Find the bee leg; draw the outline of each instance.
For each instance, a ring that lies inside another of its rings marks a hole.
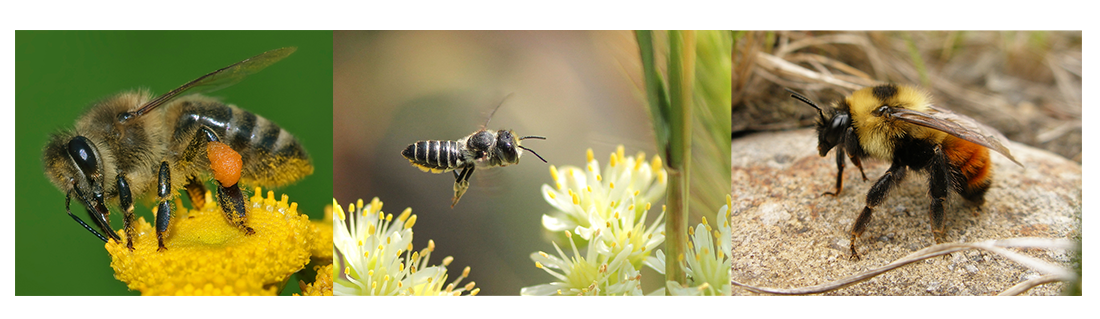
[[[73,220],[77,222],[87,230],[104,242],[108,242],[108,239],[98,231],[94,229],[77,216],[71,213],[70,206],[71,192],[66,195],[65,207],[68,214]],[[90,210],[88,214],[91,214]]]
[[[451,208],[453,208],[457,203],[469,187],[469,179],[473,173],[476,168],[474,167],[468,167],[464,168],[460,174],[456,174],[456,181],[454,187],[455,194],[452,200]]]
[[[205,197],[206,189],[204,184],[195,176],[189,176],[188,183],[185,187],[189,196],[193,208],[198,209],[202,209],[205,205]]]
[[[857,168],[859,168],[863,181],[869,181],[865,174],[860,158],[865,155],[864,151],[861,146],[853,128],[850,127],[846,129],[843,139],[843,146],[849,158]]]
[[[134,251],[133,242],[136,237],[136,232],[134,228],[134,217],[133,210],[134,208],[130,188],[124,175],[120,174],[117,177],[117,188],[119,192],[120,207],[123,209],[124,219],[124,227],[127,237],[127,248],[132,251]]]
[[[906,167],[895,159],[895,161],[886,173],[880,178],[876,182],[872,187],[867,195],[865,207],[856,220],[850,232],[850,243],[851,259],[856,260],[860,259],[855,247],[858,239],[865,230],[873,212],[873,208],[879,205],[894,186],[905,177],[907,171]]]
[[[947,158],[942,149],[942,145],[935,145],[933,152],[934,152],[929,167],[929,193],[931,197],[930,214],[931,227],[935,243],[937,244],[941,243],[944,231],[944,202],[948,194],[949,182]]]
[[[242,192],[237,184],[225,187],[216,182],[218,190],[218,197],[219,205],[222,209],[228,221],[236,226],[248,235],[256,233],[252,228],[245,225],[247,218],[247,211],[245,205],[244,197]]]
[[[857,168],[859,168],[863,181],[868,181],[868,179],[865,174],[862,165],[860,158],[849,154],[849,158]]]
[[[158,175],[158,183],[157,194],[159,202],[156,214],[156,230],[158,242],[158,251],[166,250],[164,243],[164,238],[167,234],[169,224],[171,216],[171,206],[169,202],[171,198],[171,179],[169,165],[167,161],[162,161]]]
[[[230,223],[235,225],[248,235],[256,233],[252,228],[245,225],[247,217],[247,211],[245,208],[245,201],[243,193],[237,183],[227,187],[224,186],[220,183],[216,183],[218,190],[218,202]],[[206,147],[209,142],[221,142],[215,132],[204,126],[200,128],[185,152],[187,153],[186,158],[193,158],[206,151]],[[205,192],[205,187],[198,180],[193,180],[194,183],[189,183],[188,187],[188,191],[191,196],[192,202],[205,204],[204,196]],[[196,202],[195,198],[202,198]],[[191,187],[195,184],[195,190]],[[198,192],[197,196],[194,192]]]
[[[836,147],[836,163],[838,170],[836,177],[835,192],[826,192],[821,195],[831,195],[835,197],[841,192],[843,183],[843,174],[845,167],[845,151],[843,147]]]

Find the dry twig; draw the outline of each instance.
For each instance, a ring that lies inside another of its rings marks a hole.
[[[997,254],[1044,275],[1040,277],[1028,280],[1003,291],[1000,295],[1017,295],[1039,285],[1054,282],[1066,282],[1079,280],[1078,275],[1071,270],[1039,260],[1035,258],[1004,249],[1009,247],[1074,250],[1079,247],[1075,242],[1063,239],[1035,238],[1010,238],[1012,239],[993,240],[971,243],[952,243],[935,245],[915,252],[880,268],[873,269],[829,283],[809,287],[786,289],[749,286],[735,281],[731,283],[757,293],[762,293],[788,295],[800,295],[822,293],[832,291],[864,281],[889,271],[914,262],[959,251],[974,249],[984,250]]]

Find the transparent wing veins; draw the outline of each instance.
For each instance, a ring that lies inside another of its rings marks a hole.
[[[903,108],[891,108],[890,116],[910,123],[944,132],[961,139],[981,145],[1000,153],[1018,165],[1024,166],[1012,156],[1010,150],[1001,143],[1007,140],[1004,136],[994,129],[978,122],[972,118],[930,105],[930,112],[926,113]]]

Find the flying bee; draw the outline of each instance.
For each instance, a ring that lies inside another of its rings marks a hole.
[[[133,198],[157,201],[156,228],[159,250],[166,249],[164,243],[172,213],[169,203],[184,188],[195,208],[205,205],[205,180],[212,176],[217,177],[218,202],[229,222],[249,235],[255,231],[246,225],[247,211],[239,184],[276,187],[296,181],[314,172],[308,154],[292,135],[265,118],[213,98],[197,94],[224,88],[289,56],[297,48],[289,47],[269,51],[209,73],[160,96],[155,96],[145,90],[123,92],[95,103],[76,122],[74,128],[53,134],[45,148],[43,158],[46,175],[56,187],[66,194],[66,212],[79,224],[105,242],[122,240],[110,225],[107,203],[116,200],[123,211],[128,247],[133,251],[133,240],[136,236],[133,224]],[[84,205],[98,232],[70,211],[69,205],[73,196]],[[226,154],[237,156],[235,168],[224,169],[226,161],[213,158]]]
[[[882,203],[889,191],[903,179],[909,169],[927,172],[929,181],[931,229],[936,242],[940,244],[944,231],[944,203],[950,189],[980,209],[992,180],[992,166],[988,150],[992,149],[1021,166],[1001,141],[1006,140],[999,132],[968,117],[932,105],[930,96],[914,87],[887,84],[862,89],[824,109],[803,96],[788,89],[793,97],[817,109],[820,116],[817,126],[819,154],[823,157],[836,146],[837,171],[835,191],[824,194],[837,196],[841,191],[846,155],[856,166],[867,181],[860,159],[872,158],[890,162],[891,166],[874,184],[867,195],[865,206],[850,230],[850,243],[851,259],[858,260],[856,242],[866,228],[875,207]]]
[[[524,149],[529,151],[545,163],[545,159],[532,150],[521,145],[520,141],[526,139],[547,139],[542,136],[518,136],[511,130],[499,130],[495,131],[487,129],[489,122],[494,114],[508,97],[504,98],[492,112],[483,126],[477,131],[456,141],[444,141],[440,140],[420,141],[409,145],[402,151],[402,155],[413,165],[425,172],[438,173],[452,171],[455,177],[454,192],[451,208],[454,207],[469,187],[469,180],[475,170],[506,166],[518,163]]]

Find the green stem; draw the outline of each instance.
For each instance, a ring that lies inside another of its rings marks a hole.
[[[688,241],[687,234],[689,205],[689,197],[692,125],[692,103],[695,63],[695,31],[669,31],[670,54],[668,63],[670,96],[669,125],[669,142],[665,150],[669,165],[669,178],[666,221],[666,246],[668,253],[666,263],[666,280],[676,282],[682,285],[686,283],[686,276],[682,264]]]

